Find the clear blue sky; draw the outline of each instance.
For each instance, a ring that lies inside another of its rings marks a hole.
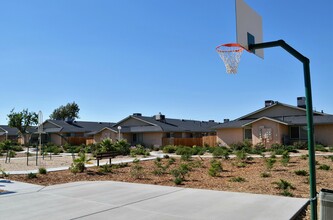
[[[223,43],[234,42],[236,38],[234,0],[170,0],[166,1],[152,0],[28,0],[1,0],[0,5],[0,79],[1,85],[0,124],[7,124],[7,115],[13,107],[17,111],[27,108],[31,111],[42,111],[45,120],[56,107],[75,101],[80,107],[80,120],[91,121],[107,121],[116,122],[135,112],[150,116],[162,112],[166,117],[205,120],[213,119],[220,122],[225,118],[234,119],[263,107],[264,101],[270,99],[289,104],[296,105],[296,96],[305,96],[302,64],[281,48],[266,49],[264,61],[249,53],[243,55],[237,75],[227,75],[224,66],[214,48]],[[316,1],[312,0],[281,0],[277,1],[257,0],[244,0],[263,17],[264,41],[271,41],[282,39],[310,59],[314,109],[333,114],[332,88],[333,80],[333,43],[333,2],[329,0]]]

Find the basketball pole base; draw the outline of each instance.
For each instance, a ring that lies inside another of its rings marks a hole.
[[[309,162],[310,187],[310,199],[311,216],[311,220],[317,220],[317,202],[316,179],[315,159],[314,136],[313,116],[312,95],[311,89],[310,68],[310,60],[289,45],[283,40],[279,40],[277,41],[267,42],[255,44],[249,44],[249,50],[253,51],[256,49],[261,49],[280,46],[292,55],[303,63],[304,77],[305,88],[306,100],[306,105],[307,127],[308,142]]]

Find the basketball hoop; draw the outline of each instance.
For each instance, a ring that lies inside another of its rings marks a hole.
[[[216,46],[216,50],[223,61],[225,65],[226,68],[226,72],[230,74],[236,74],[237,72],[238,65],[243,51],[244,49],[239,44],[235,43],[229,43],[227,44],[223,44],[217,47]]]

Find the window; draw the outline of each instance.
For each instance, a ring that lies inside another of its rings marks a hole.
[[[252,140],[252,128],[245,128],[244,131],[244,139],[247,140]]]
[[[307,140],[307,127],[305,126],[291,126],[290,129],[290,139],[305,140]]]

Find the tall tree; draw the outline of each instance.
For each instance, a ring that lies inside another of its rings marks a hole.
[[[66,118],[75,119],[79,118],[79,113],[80,109],[78,105],[74,102],[70,103],[66,104],[68,105],[63,106],[63,105],[58,108],[55,109],[49,117],[51,118],[49,119],[61,120],[65,120]]]
[[[14,109],[12,109],[10,113],[10,114],[7,115],[9,121],[8,124],[10,127],[14,127],[18,129],[22,136],[25,147],[26,146],[28,142],[29,138],[29,131],[28,131],[31,126],[39,124],[38,123],[38,117],[37,113],[33,112],[29,112],[28,109],[25,109],[21,112],[14,112]]]

